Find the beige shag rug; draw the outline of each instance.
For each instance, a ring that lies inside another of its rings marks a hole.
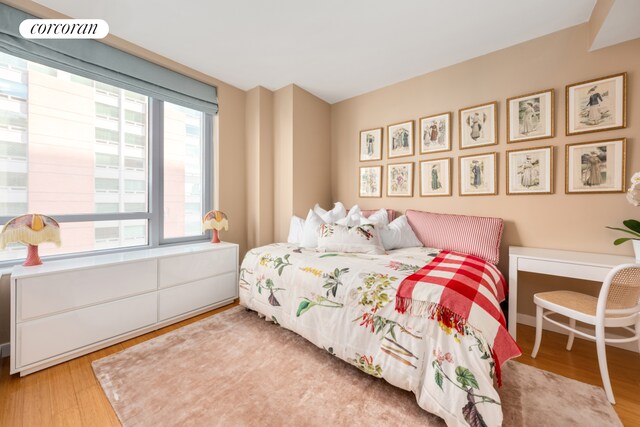
[[[445,426],[441,419],[424,411],[418,406],[412,393],[395,388],[383,380],[375,378],[336,358],[297,335],[261,318],[241,307],[236,307],[94,362],[93,369],[123,426],[313,426]],[[503,374],[504,384],[500,390],[503,406],[504,426],[622,426],[619,418],[607,400],[602,389],[512,361],[505,365]]]

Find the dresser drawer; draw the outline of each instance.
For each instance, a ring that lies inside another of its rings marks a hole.
[[[215,250],[162,258],[158,260],[159,264],[159,287],[164,288],[184,283],[186,283],[229,272],[235,272],[237,268],[236,252],[235,248],[224,248],[226,249]]]
[[[160,290],[158,299],[159,305],[159,322],[206,306],[237,297],[238,288],[238,284],[235,272],[232,272],[165,289]]]
[[[157,319],[157,296],[154,292],[121,300],[102,304],[18,324],[16,329],[17,347],[17,367],[24,366],[74,350],[156,323]]]
[[[138,294],[157,289],[157,259],[129,263],[57,273],[20,279],[17,283],[17,321],[20,322],[40,316],[47,315]]]

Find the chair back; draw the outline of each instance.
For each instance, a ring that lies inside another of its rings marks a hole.
[[[608,275],[604,282],[600,293],[598,307],[603,305],[603,309],[616,311],[620,314],[626,313],[631,314],[635,311],[640,311],[640,264],[623,264],[613,269]],[[601,303],[606,300],[606,306]]]

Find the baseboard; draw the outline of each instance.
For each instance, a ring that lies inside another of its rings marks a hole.
[[[620,348],[637,353],[640,351],[637,341],[626,343],[611,343],[606,345],[608,345]],[[536,316],[518,313],[517,318],[517,322],[523,324],[534,327],[536,323]],[[547,330],[565,335],[569,335],[568,331],[556,325],[549,322],[543,322],[543,330]],[[584,327],[578,326],[577,329],[589,333],[593,333],[593,331]],[[609,334],[608,337],[615,338],[623,338],[622,336],[615,334]],[[575,334],[575,339],[585,339],[576,335]]]
[[[0,344],[0,358],[9,357],[10,355],[10,343],[2,343],[4,344]]]

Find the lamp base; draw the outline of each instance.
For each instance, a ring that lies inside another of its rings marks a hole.
[[[38,253],[38,246],[29,244],[28,249],[27,256],[25,262],[21,265],[26,266],[34,266],[41,265],[42,263]]]
[[[216,243],[221,243],[221,242],[218,235],[218,230],[212,229],[212,236],[211,243],[218,244]]]

